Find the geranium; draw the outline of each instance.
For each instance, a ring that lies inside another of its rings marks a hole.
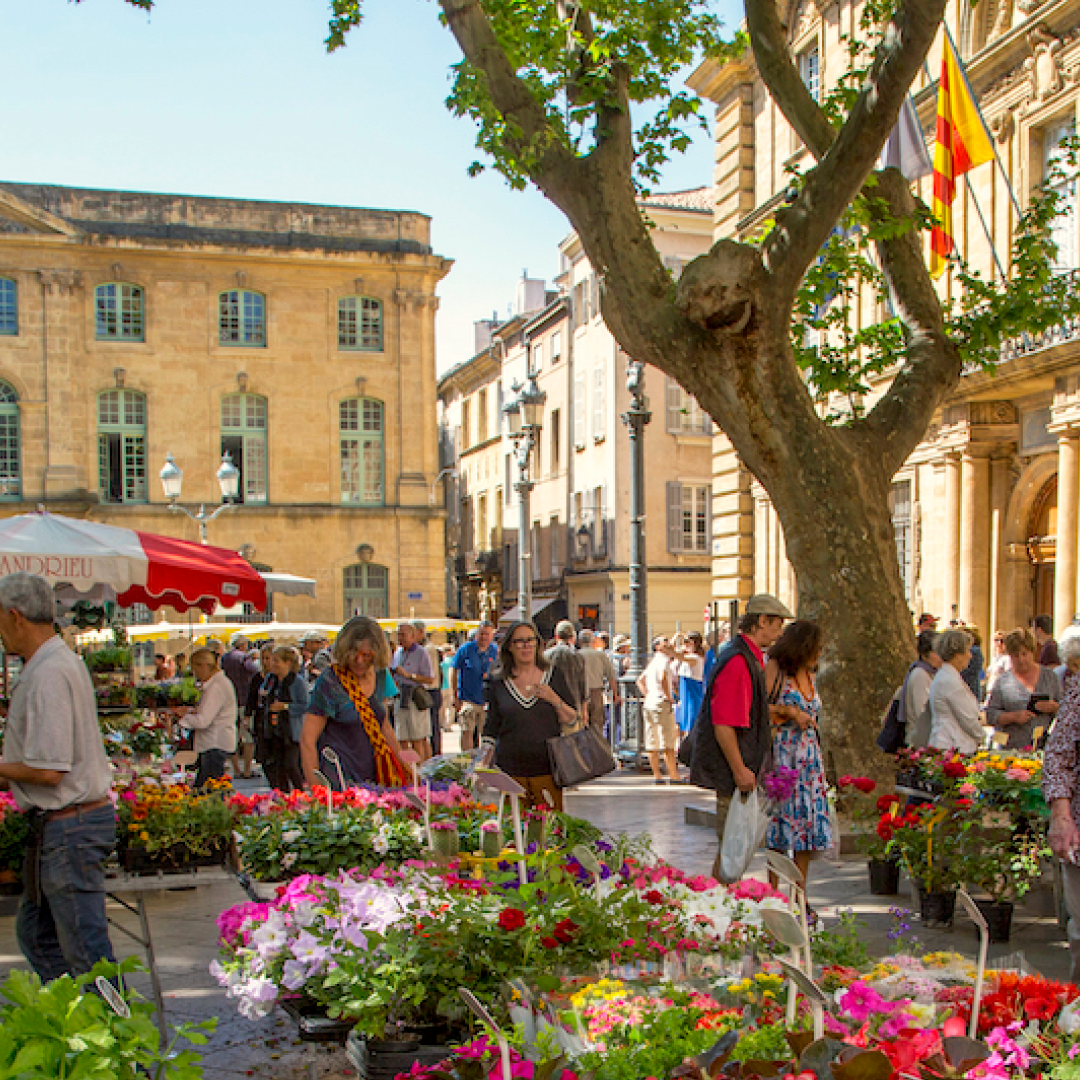
[[[968,768],[963,761],[957,758],[953,758],[945,761],[942,766],[942,770],[945,776],[952,779],[965,778],[968,774]]]
[[[877,810],[882,813],[890,812],[892,808],[897,806],[900,802],[899,797],[894,793],[880,795],[875,804]]]
[[[857,777],[852,780],[852,785],[858,791],[864,794],[871,794],[876,788],[876,782],[872,779],[868,777]]]

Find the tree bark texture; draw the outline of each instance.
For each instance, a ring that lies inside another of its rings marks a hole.
[[[612,85],[622,104],[602,111],[592,151],[581,157],[545,135],[545,115],[514,71],[484,12],[482,0],[441,0],[442,10],[467,60],[485,77],[493,105],[521,132],[521,147],[547,146],[530,172],[533,182],[568,216],[600,281],[604,321],[626,353],[675,377],[714,419],[773,500],[799,584],[799,615],[820,622],[827,642],[819,682],[825,704],[823,730],[827,752],[840,773],[873,768],[881,759],[873,744],[882,716],[914,650],[911,618],[903,595],[888,504],[891,477],[919,442],[936,407],[961,376],[959,355],[945,334],[942,313],[924,265],[917,231],[879,245],[879,254],[909,329],[909,348],[891,388],[866,417],[833,427],[819,417],[791,347],[792,311],[799,283],[843,211],[861,190],[940,23],[945,0],[900,0],[864,88],[841,130],[829,123],[795,71],[773,0],[747,0],[748,22],[758,68],[775,99],[818,161],[793,199],[776,213],[776,225],[761,248],[724,239],[686,268],[677,288],[662,264],[637,201],[631,175],[632,141],[628,103],[618,77]],[[902,177],[888,170],[873,189],[884,214],[900,219],[911,214],[915,205]]]

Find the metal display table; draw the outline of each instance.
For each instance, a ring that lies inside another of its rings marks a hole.
[[[145,904],[146,896],[150,894],[234,882],[236,875],[222,867],[199,867],[187,872],[149,875],[136,875],[123,873],[106,876],[105,887],[107,897],[138,918],[139,930],[133,930],[112,918],[108,918],[109,924],[141,947],[144,951],[150,976],[158,1026],[163,1046],[167,1040],[163,994],[153,946],[151,930]]]

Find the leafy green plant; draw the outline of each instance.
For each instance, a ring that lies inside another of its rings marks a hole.
[[[193,1050],[179,1047],[182,1042],[194,1045],[204,1044],[216,1021],[179,1026],[166,1046],[161,1048],[153,1008],[130,992],[122,993],[129,1015],[121,1015],[91,988],[97,975],[111,979],[138,969],[138,962],[131,958],[118,965],[98,964],[89,974],[73,978],[67,975],[43,985],[38,976],[16,968],[0,986],[0,1076],[19,1080],[196,1080],[203,1075],[200,1056]]]
[[[29,820],[26,814],[20,811],[12,796],[6,793],[0,792],[0,871],[19,871],[22,866],[26,843],[29,832]]]
[[[115,646],[104,648],[89,654],[85,657],[86,664],[91,671],[101,672],[119,670],[125,670],[131,667],[132,661],[132,650],[126,647]]]
[[[870,957],[865,944],[860,935],[860,930],[865,928],[865,924],[856,918],[853,912],[849,910],[841,912],[838,924],[830,928],[819,927],[811,935],[812,951],[815,962],[825,967],[836,966],[861,969],[869,964]]]

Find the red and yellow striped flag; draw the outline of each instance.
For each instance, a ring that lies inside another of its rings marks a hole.
[[[994,158],[994,150],[976,105],[971,95],[950,39],[946,34],[942,63],[942,71],[939,85],[933,179],[933,214],[935,221],[931,234],[931,276],[937,278],[944,272],[947,258],[954,248],[952,209],[957,178],[972,168]]]

